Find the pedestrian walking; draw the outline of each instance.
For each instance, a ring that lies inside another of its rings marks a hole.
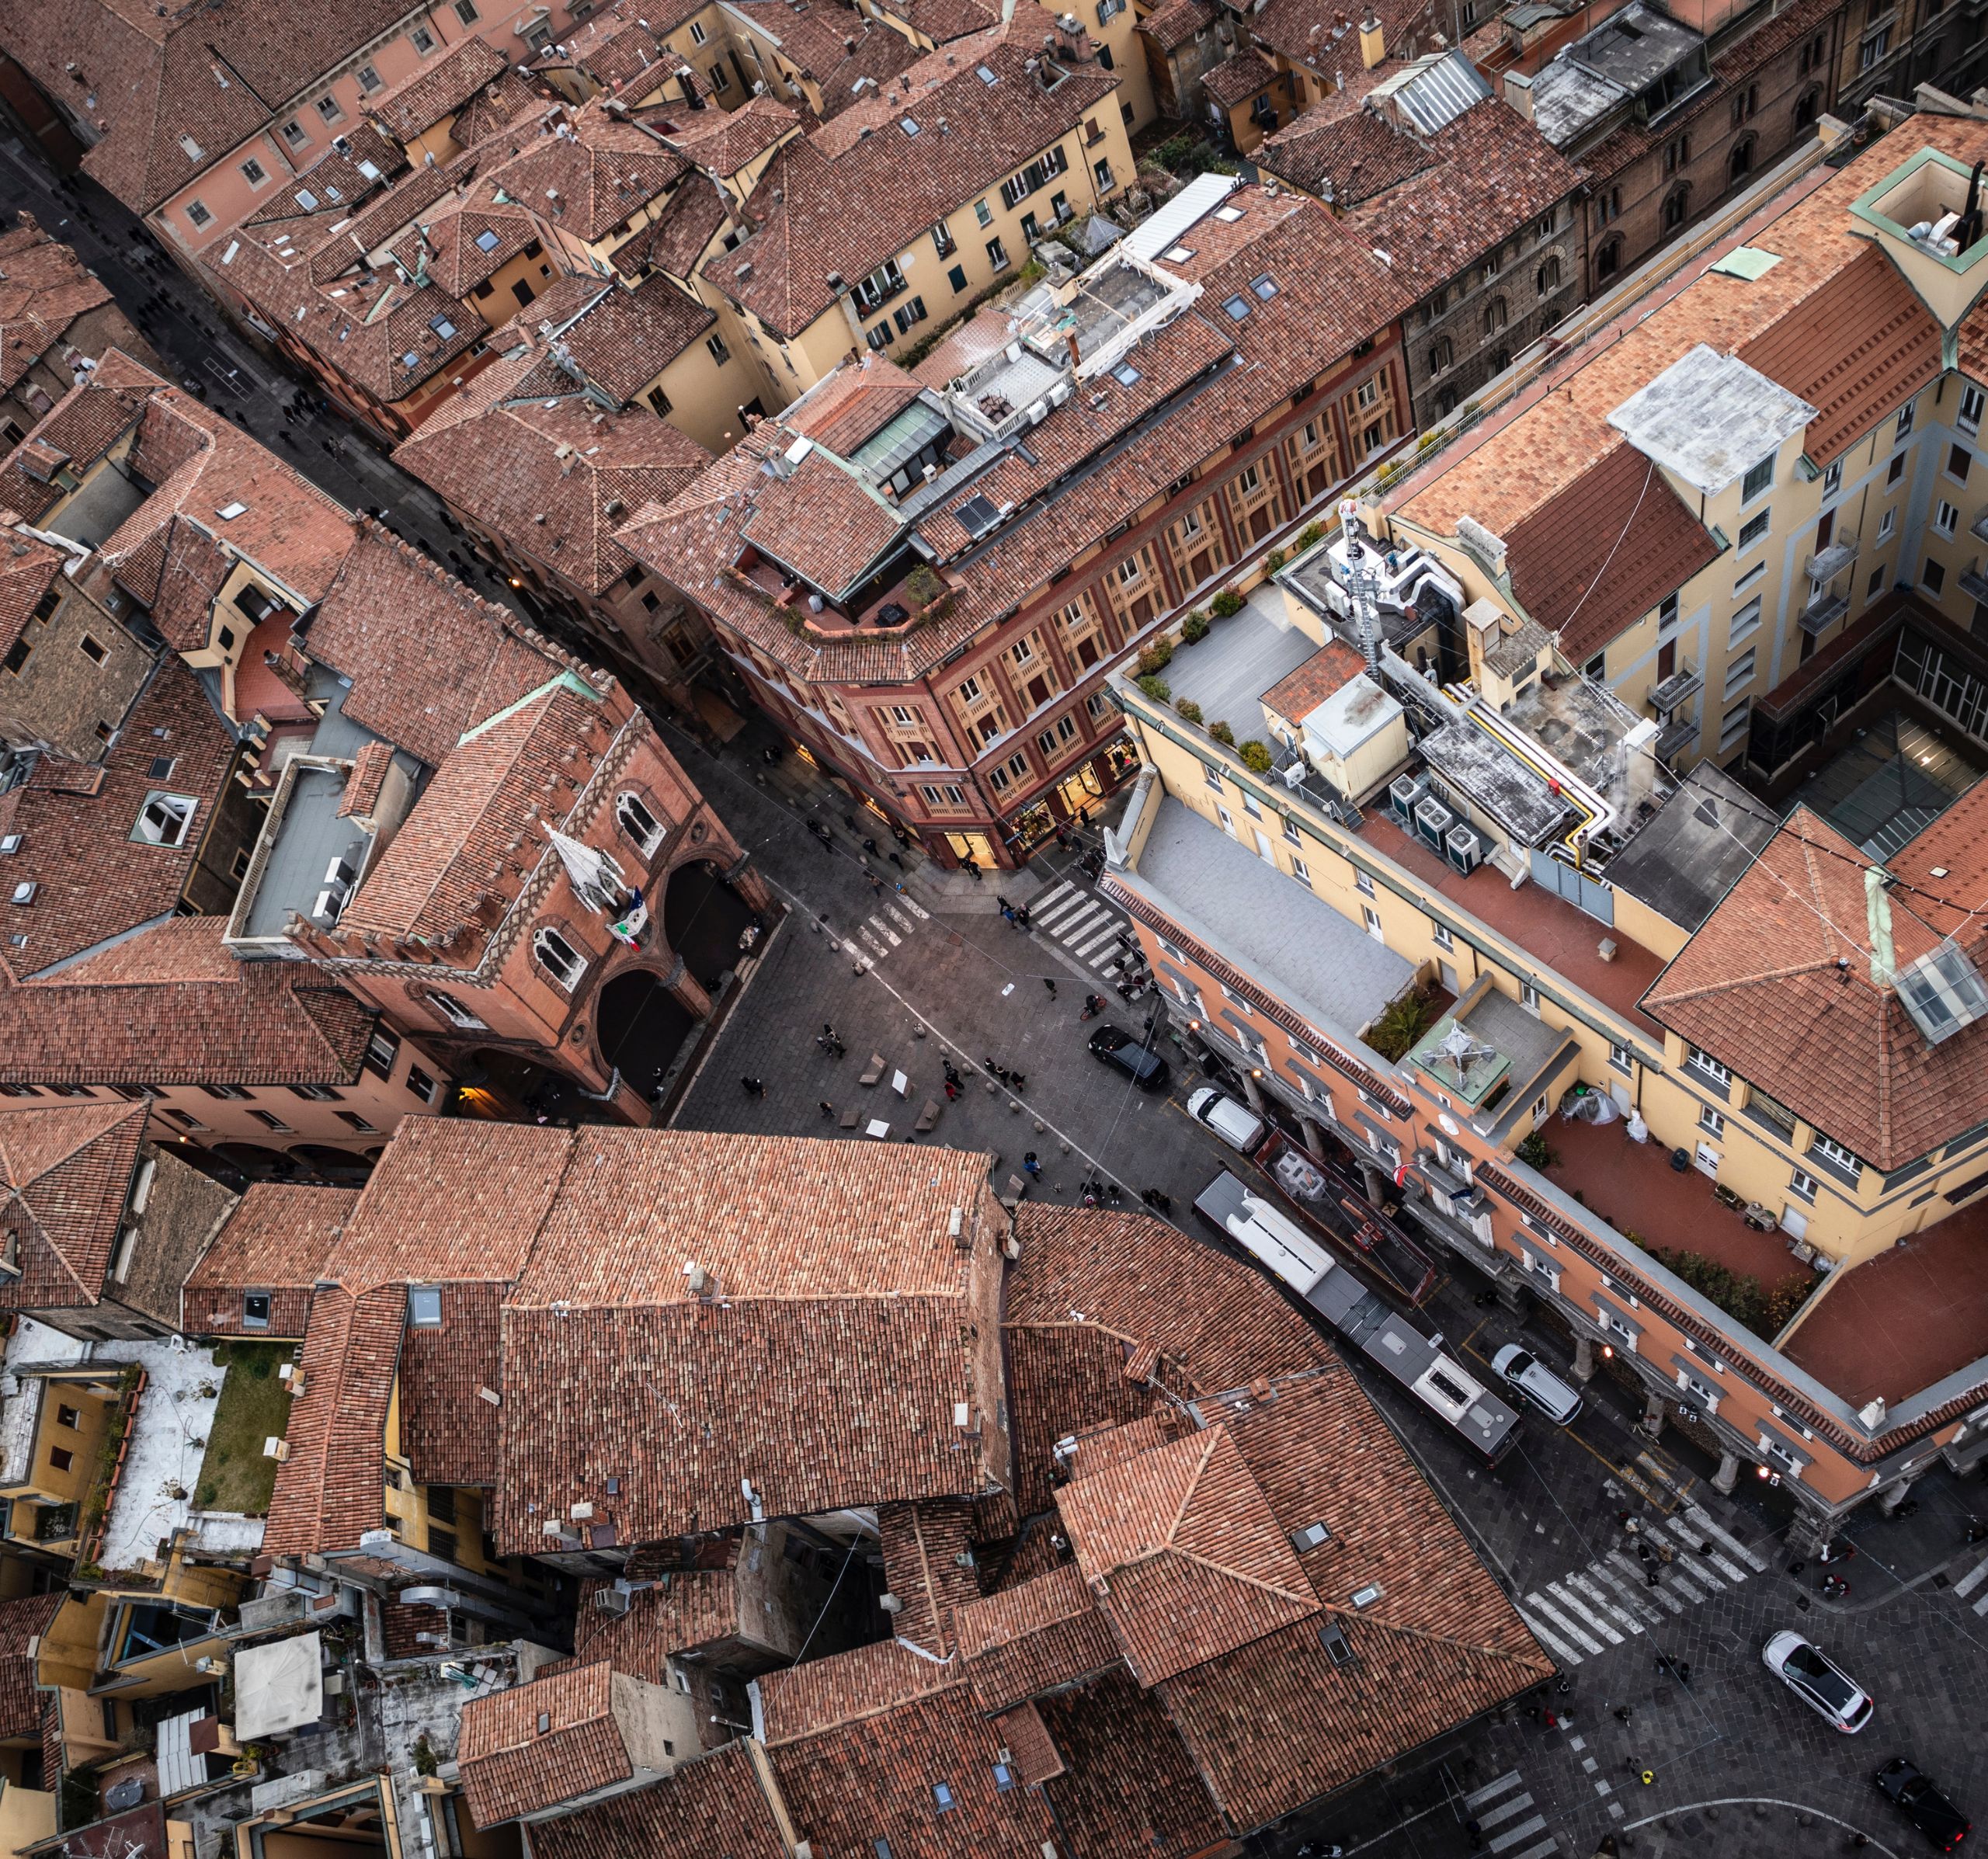
[[[1032,930],[1032,925],[1030,910],[1027,905],[1018,907],[1016,914],[1016,919],[1020,926],[1025,930]]]
[[[1041,1173],[1041,1166],[1036,1152],[1028,1152],[1024,1155],[1022,1163],[1023,1171],[1032,1180],[1040,1180]]]
[[[1011,926],[1014,925],[1016,919],[1015,912],[1011,906],[1003,904],[1000,906],[999,913]]]
[[[907,869],[897,853],[894,852],[887,856],[891,862],[902,871]],[[897,888],[901,892],[904,888],[901,883]]]
[[[950,1076],[945,1081],[943,1087],[945,1096],[949,1103],[958,1100],[961,1094],[960,1087]]]
[[[1631,1708],[1625,1705],[1616,1708],[1613,1713],[1614,1716],[1620,1722],[1626,1725],[1631,1721],[1632,1712]]]
[[[1010,902],[1004,895],[996,893],[997,906],[1003,914],[1011,914],[1013,908]]]
[[[879,846],[874,837],[866,836],[862,839],[861,843],[866,852],[872,857],[881,856]]]
[[[874,897],[881,898],[885,888],[884,881],[874,874],[870,874],[867,877]]]
[[[961,867],[976,883],[982,881],[982,873],[976,860],[970,854],[963,859]]]
[[[1043,977],[1043,983],[1051,999],[1054,1001],[1057,997],[1058,992],[1056,982],[1052,978]]]
[[[746,1075],[742,1079],[742,1087],[749,1096],[756,1099],[763,1099],[766,1095],[766,1088],[763,1081],[751,1075]]]
[[[834,1108],[831,1101],[820,1100],[818,1107],[821,1115],[824,1120],[832,1118],[834,1114]]]

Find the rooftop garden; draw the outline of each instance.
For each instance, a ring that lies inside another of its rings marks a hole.
[[[273,1491],[278,1465],[262,1452],[266,1439],[285,1434],[291,1402],[287,1388],[276,1371],[290,1357],[290,1346],[281,1343],[238,1340],[216,1342],[211,1352],[217,1365],[228,1370],[212,1419],[194,1499],[200,1510],[254,1516],[266,1515]]]

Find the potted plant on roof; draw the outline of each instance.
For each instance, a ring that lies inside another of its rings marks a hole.
[[[951,592],[941,576],[928,565],[920,564],[908,573],[901,591],[915,618],[943,617],[951,608]]]

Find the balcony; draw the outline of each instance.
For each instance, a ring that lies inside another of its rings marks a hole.
[[[1804,570],[1810,581],[1819,587],[1827,584],[1854,561],[1858,552],[1858,537],[1854,532],[1839,531],[1829,546],[1807,559]]]
[[[1850,606],[1847,596],[1837,595],[1815,599],[1803,608],[1799,618],[1801,629],[1811,637],[1818,636],[1847,615]]]
[[[1689,715],[1674,718],[1661,730],[1653,749],[1660,759],[1666,762],[1691,745],[1697,739],[1699,727],[1697,719]]]
[[[1649,694],[1651,707],[1661,714],[1671,714],[1702,688],[1703,679],[1698,669],[1688,665],[1656,684]]]
[[[1972,568],[1958,576],[1958,584],[1962,591],[1978,602],[1988,602],[1988,575],[1985,575],[1978,569]]]
[[[1970,533],[1976,539],[1988,544],[1988,507],[1983,510],[1970,526]]]

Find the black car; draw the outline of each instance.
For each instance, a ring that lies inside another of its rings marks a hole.
[[[1972,1825],[1927,1777],[1906,1758],[1894,1758],[1882,1767],[1874,1777],[1876,1788],[1902,1809],[1916,1828],[1927,1836],[1938,1850],[1948,1853],[1959,1850]]]
[[[1121,1030],[1106,1023],[1091,1034],[1088,1041],[1089,1050],[1099,1061],[1124,1073],[1144,1092],[1159,1092],[1166,1089],[1171,1075],[1168,1064]]]

